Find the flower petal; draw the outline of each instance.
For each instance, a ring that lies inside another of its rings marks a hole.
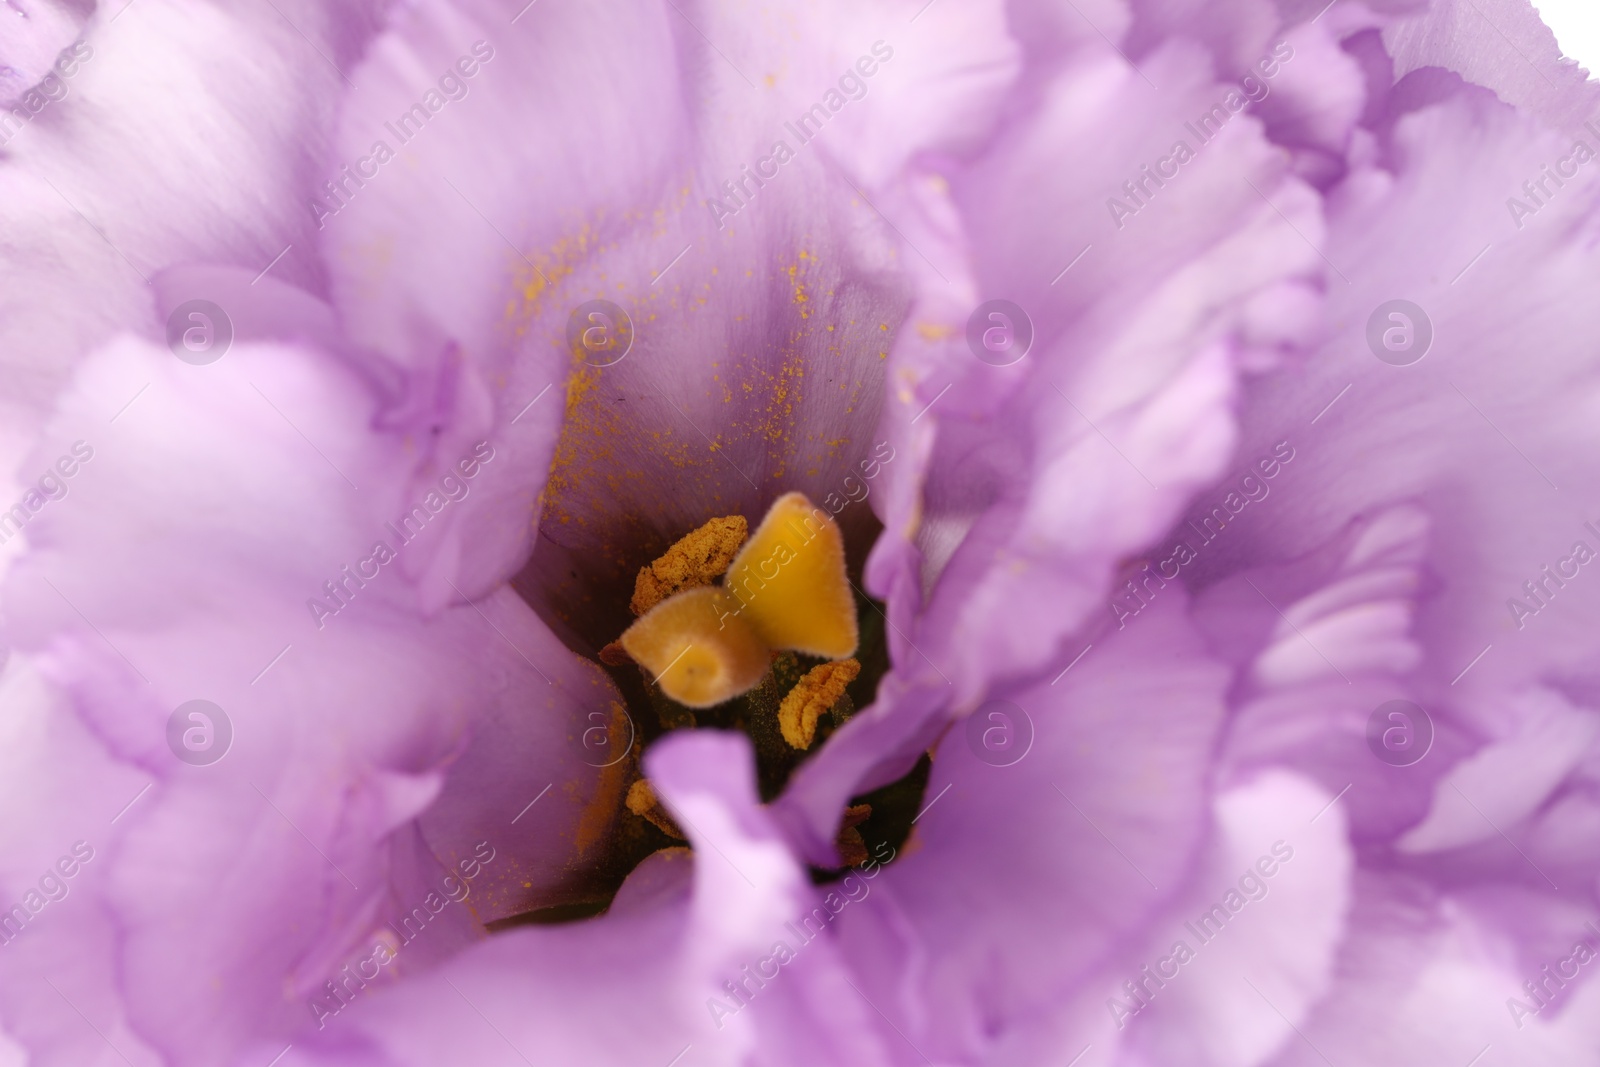
[[[166,326],[152,314],[145,284],[158,270],[187,260],[231,264],[256,275],[267,269],[314,291],[323,283],[303,194],[314,174],[312,162],[329,136],[342,77],[338,69],[359,50],[372,26],[361,5],[327,4],[317,0],[277,0],[271,5],[221,6],[189,0],[140,0],[130,12],[124,2],[100,4],[82,40],[59,62],[51,94],[0,115],[0,230],[0,361],[9,384],[0,404],[0,469],[25,481],[35,474],[13,471],[78,362],[122,329],[158,337]],[[94,4],[25,1],[28,13],[92,9]],[[0,25],[18,25],[19,0],[0,10]],[[14,500],[21,488],[6,481],[3,499]]]
[[[21,105],[30,113],[36,102],[54,97],[55,83],[50,86],[50,97],[35,89],[52,73],[59,54],[73,44],[84,22],[82,12],[59,0],[8,0],[7,18],[0,19],[0,106],[9,111]],[[30,90],[35,90],[33,98],[24,99]]]
[[[1216,1064],[1261,1064],[1297,1040],[1295,1031],[1330,986],[1350,904],[1353,857],[1339,810],[1330,807],[1336,798],[1295,774],[1273,771],[1216,798],[1217,839],[1173,909],[1148,932],[1146,958],[1126,962],[1124,975],[1112,970],[1108,990],[1126,1027],[1124,1062],[1188,1062]],[[1177,961],[1179,943],[1191,950],[1194,956]],[[1134,997],[1125,984],[1130,978],[1140,997]]]
[[[626,591],[651,554],[715,514],[758,515],[782,491],[799,490],[820,501],[859,497],[859,465],[868,457],[881,377],[874,365],[902,304],[881,246],[842,203],[849,188],[818,153],[801,151],[735,225],[725,225],[691,194],[721,195],[712,178],[767,156],[783,120],[775,100],[725,101],[720,80],[738,77],[705,38],[689,36],[690,62],[677,41],[687,15],[657,6],[645,18],[604,7],[580,13],[533,5],[504,31],[482,9],[426,4],[409,13],[376,49],[360,77],[375,88],[345,116],[342,151],[367,178],[350,181],[327,231],[340,299],[354,308],[348,325],[357,343],[400,367],[427,401],[440,366],[460,365],[460,390],[481,392],[484,403],[457,426],[504,441],[510,462],[489,472],[490,491],[466,507],[450,565],[467,594],[510,576],[538,548],[518,587],[577,646],[602,647],[626,626]],[[620,362],[584,360],[581,330],[614,328],[628,316]],[[844,521],[852,546],[864,546],[873,520],[860,510]],[[420,132],[394,125],[413,106],[436,109]],[[374,137],[396,150],[405,167],[377,166]],[[444,206],[420,225],[409,207],[419,196]],[[547,122],[554,100],[568,101],[566,123]],[[448,77],[467,95],[447,103],[440,87]],[[450,72],[462,55],[477,72],[466,80]],[[610,301],[603,320],[588,317],[596,300]],[[590,114],[624,117],[596,124]]]
[[[583,923],[509,931],[467,951],[442,967],[364,1002],[308,1040],[297,1040],[283,1062],[288,1066],[433,1064],[454,1059],[490,1067],[537,1061],[668,1063],[693,1051],[693,1062],[711,1064],[887,1063],[875,1016],[850,989],[830,936],[801,940],[790,928],[822,906],[755,797],[749,743],[735,736],[696,732],[666,738],[648,754],[646,772],[694,844],[691,874],[682,851],[661,852],[632,875],[611,915]],[[778,965],[773,958],[775,938],[792,944],[791,960]],[[730,997],[723,982],[746,984],[740,1000]],[[759,969],[766,980],[746,977]]]
[[[1191,48],[1169,45],[1140,64],[1180,105],[1158,96],[1104,41],[1083,45],[1072,65],[1024,73],[1040,82],[980,162],[952,174],[945,194],[918,185],[902,192],[911,240],[938,233],[939,281],[924,271],[912,329],[903,330],[890,366],[895,388],[880,431],[904,459],[891,469],[881,508],[886,530],[869,561],[868,586],[896,611],[889,641],[900,682],[881,691],[880,708],[851,724],[797,774],[790,810],[807,812],[810,855],[819,861],[844,798],[903,774],[941,721],[969,713],[987,690],[1059,673],[1092,641],[1096,603],[1125,556],[1160,536],[1194,490],[1219,474],[1235,440],[1231,406],[1240,368],[1267,365],[1309,329],[1317,308],[1319,219],[1315,194],[1292,178],[1253,120],[1231,121],[1129,218],[1107,212],[1108,194],[1186,137],[1184,119],[1226,95]],[[969,317],[979,296],[1005,297],[1030,318],[1036,341],[1020,360],[996,367],[968,348]],[[1087,161],[1069,147],[1083,142],[1101,146]]]
[[[1598,1032],[1600,985],[1586,981],[1568,1009],[1560,1013],[1513,1015],[1508,998],[1525,997],[1520,983],[1537,972],[1538,964],[1524,975],[1500,933],[1455,901],[1406,876],[1369,874],[1358,877],[1350,923],[1351,937],[1340,952],[1336,985],[1301,1027],[1302,1035],[1278,1061],[1290,1067],[1356,1062],[1391,1067],[1422,1061],[1466,1062],[1490,1049],[1511,1049],[1535,1062],[1576,1066],[1590,1062]]]
[[[1468,81],[1492,89],[1498,97],[1552,128],[1576,133],[1600,103],[1600,86],[1588,81],[1576,62],[1563,58],[1554,36],[1528,0],[1432,0],[1423,11],[1385,31],[1385,42],[1394,58],[1396,77],[1427,67],[1440,67],[1458,73]]]
[[[1056,1010],[1072,988],[1136,933],[1190,875],[1207,815],[1205,760],[1220,727],[1225,672],[1205,654],[1176,594],[1137,627],[1108,637],[1057,683],[1040,682],[985,707],[976,723],[955,725],[939,745],[915,835],[881,876],[865,909],[844,914],[846,942],[866,992],[926,1054],[942,1061],[979,1060],[1002,1049],[1037,1051],[1063,1022]],[[1032,741],[1019,761],[1007,767],[983,741],[990,721]]]
[[[1533,690],[1523,695],[1514,710],[1516,734],[1486,746],[1453,768],[1437,785],[1433,805],[1426,818],[1398,841],[1402,852],[1428,852],[1458,847],[1497,836],[1502,829],[1516,826],[1549,798],[1556,787],[1590,754],[1600,730],[1600,718],[1593,710],[1576,708],[1553,690]]]
[[[123,1009],[142,1036],[177,1064],[224,1062],[245,1041],[264,1038],[307,1019],[307,996],[336,974],[348,953],[387,921],[407,914],[476,841],[434,834],[437,856],[419,844],[408,824],[438,795],[450,761],[482,725],[521,716],[521,773],[555,784],[554,795],[514,830],[520,844],[517,893],[562,885],[590,803],[614,811],[619,786],[582,762],[572,742],[590,705],[608,709],[617,697],[599,668],[569,654],[511,591],[428,618],[393,557],[408,548],[389,526],[403,509],[414,463],[392,433],[372,429],[376,401],[358,376],[327,355],[288,345],[239,342],[211,365],[191,365],[161,347],[126,339],[89,360],[60,409],[36,461],[52,465],[64,449],[78,457],[58,496],[28,522],[30,549],[6,583],[8,626],[18,645],[70,694],[76,712],[113,760],[157,779],[154,789],[116,827],[106,898]],[[525,799],[493,780],[465,783],[453,775],[447,795],[470,815],[499,803],[492,842],[513,836],[512,821]],[[481,925],[459,908],[412,960],[481,935]],[[211,735],[178,745],[189,701],[203,699]],[[183,755],[228,743],[214,764]],[[464,816],[455,833],[490,832]]]
[[[1570,150],[1572,142],[1538,130],[1480,90],[1461,87],[1442,101],[1394,116],[1376,162],[1365,163],[1330,203],[1330,257],[1351,282],[1332,288],[1328,334],[1302,372],[1272,374],[1248,391],[1242,417],[1246,432],[1242,455],[1263,455],[1283,439],[1299,447],[1298,470],[1274,489],[1274,522],[1241,528],[1230,552],[1236,559],[1298,556],[1358,515],[1415,500],[1435,515],[1432,568],[1447,579],[1419,612],[1415,631],[1428,684],[1447,690],[1490,734],[1497,732],[1501,700],[1551,671],[1581,670],[1593,657],[1600,596],[1572,560],[1600,544],[1571,502],[1598,478],[1584,400],[1597,389],[1591,337],[1600,327],[1596,309],[1573,288],[1597,268],[1594,215],[1600,184],[1582,171],[1518,226],[1505,195]],[[1393,300],[1410,300],[1418,330],[1431,325],[1432,350],[1401,367],[1379,358]],[[1538,360],[1506,361],[1507,350],[1538,351]],[[1549,566],[1565,565],[1570,579],[1545,579]],[[1541,580],[1552,598],[1529,598]]]

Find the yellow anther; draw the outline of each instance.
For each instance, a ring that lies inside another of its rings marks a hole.
[[[858,641],[855,606],[847,576],[842,536],[834,520],[797,491],[779,498],[728,568],[724,586],[739,602],[740,614],[773,650],[791,650],[828,659],[840,659],[854,654]]]
[[[738,615],[739,602],[717,587],[700,587],[681,592],[654,607],[625,631],[619,640],[626,652],[652,675],[654,681],[669,698],[692,708],[708,708],[748,691],[761,680],[770,662],[770,651],[751,626]]]
[[[684,841],[685,836],[662,806],[657,795],[647,779],[640,778],[630,785],[625,801],[626,808],[633,814],[650,822],[665,834]]]
[[[710,585],[727,570],[748,534],[748,522],[743,516],[734,515],[712,519],[678,540],[659,558],[639,571],[630,605],[633,614],[640,616],[671,596],[685,589]]]
[[[779,727],[785,741],[792,747],[802,751],[809,748],[815,737],[819,717],[829,711],[843,696],[847,687],[859,674],[861,666],[854,658],[837,662],[821,664],[807,672],[781,702],[778,713]]]

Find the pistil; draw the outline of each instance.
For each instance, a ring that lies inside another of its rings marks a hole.
[[[772,653],[753,628],[737,615],[738,602],[720,588],[705,586],[680,592],[655,607],[626,630],[620,639],[623,650],[653,676],[652,681],[671,699],[690,708],[705,709],[724,702],[753,688],[767,671]]]
[[[599,657],[612,668],[635,664],[642,674],[643,696],[654,714],[644,736],[697,727],[735,729],[749,734],[756,758],[757,784],[764,801],[779,795],[798,764],[857,711],[850,687],[882,670],[885,649],[873,617],[864,646],[856,609],[869,603],[852,595],[840,529],[833,518],[798,492],[777,499],[752,533],[744,516],[714,517],[681,538],[638,573],[630,606],[637,618]],[[898,847],[906,839],[927,776],[921,763],[907,778],[856,800],[843,815],[835,842],[844,868],[866,862],[870,847]],[[647,780],[638,776],[628,789],[625,802],[637,847],[660,848],[685,838]],[[813,876],[823,880],[837,873],[818,870]]]
[[[624,651],[653,676],[652,683],[673,700],[690,708],[707,709],[749,691],[763,678],[774,652],[792,651],[835,660],[854,654],[860,637],[846,568],[842,536],[833,518],[796,492],[777,499],[755,532],[732,557],[723,587],[707,585],[744,523],[742,516],[713,520],[673,545],[669,552],[640,572],[633,600],[634,609],[648,605],[642,616],[618,639]],[[649,602],[668,589],[680,590],[654,603]]]

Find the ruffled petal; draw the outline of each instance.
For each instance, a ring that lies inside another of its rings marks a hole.
[[[12,654],[0,683],[0,761],[0,809],[17,816],[0,820],[2,914],[0,918],[0,1017],[8,1037],[0,1040],[0,1063],[42,1067],[133,1062],[140,1067],[157,1063],[154,1052],[134,1030],[116,980],[116,920],[108,880],[115,838],[140,804],[148,802],[149,777],[140,769],[112,759],[98,740],[73,713],[66,694],[43,678],[28,656]]]
[[[1572,141],[1541,132],[1481,91],[1457,87],[1443,101],[1396,116],[1392,131],[1330,201],[1330,256],[1350,282],[1332,287],[1328,333],[1303,371],[1274,373],[1246,393],[1242,456],[1266,456],[1280,440],[1298,448],[1297,469],[1273,488],[1272,523],[1241,524],[1226,551],[1231,559],[1297,556],[1361,514],[1412,501],[1435,514],[1431,568],[1443,579],[1416,614],[1422,684],[1457,704],[1483,734],[1494,735],[1508,727],[1504,698],[1547,675],[1583,671],[1592,659],[1600,594],[1576,560],[1600,546],[1579,503],[1597,482],[1591,423],[1583,413],[1597,389],[1591,337],[1600,326],[1594,304],[1579,294],[1597,268],[1596,179],[1581,170],[1535,209],[1524,196],[1506,196],[1572,149]],[[1414,350],[1392,356],[1384,347],[1384,329],[1402,329],[1390,339],[1405,345],[1404,322],[1412,322]],[[1538,351],[1538,359],[1508,361],[1507,351]],[[1410,301],[1413,309],[1388,319],[1396,300]]]
[[[1544,1009],[1525,992],[1522,983],[1539,975],[1540,965],[1556,963],[1570,955],[1574,938],[1588,935],[1577,916],[1544,902],[1520,901],[1523,910],[1550,910],[1566,933],[1559,954],[1539,961],[1519,961],[1495,925],[1453,900],[1406,876],[1368,874],[1358,877],[1351,916],[1351,936],[1340,952],[1334,987],[1300,1028],[1301,1034],[1276,1062],[1288,1067],[1350,1062],[1392,1067],[1423,1061],[1468,1062],[1475,1056],[1513,1055],[1534,1062],[1578,1066],[1592,1061],[1600,1014],[1596,1009],[1600,988],[1594,981],[1583,982],[1564,1010]]]
[[[671,812],[688,833],[695,852],[661,852],[634,872],[609,915],[585,923],[512,931],[467,951],[436,971],[366,1000],[310,1040],[296,1041],[285,1065],[422,1065],[457,1060],[490,1067],[538,1062],[637,1063],[776,1064],[888,1064],[880,1022],[843,971],[830,926],[836,906],[812,888],[757,802],[749,743],[734,736],[697,732],[669,737],[651,750],[645,767]],[[866,883],[854,902],[838,896],[840,911],[862,908]],[[782,941],[788,953],[779,963],[775,944]]]
[[[29,549],[5,586],[9,633],[70,698],[107,758],[155,779],[150,792],[108,834],[106,908],[118,931],[107,952],[130,1025],[175,1064],[225,1062],[242,1043],[299,1025],[354,951],[386,925],[452,897],[478,841],[520,845],[517,862],[489,863],[477,897],[428,929],[429,941],[405,954],[409,967],[475,938],[506,900],[564,884],[583,823],[616,811],[621,784],[581,760],[575,743],[590,707],[608,711],[618,698],[599,668],[567,653],[510,590],[427,618],[397,562],[408,549],[399,524],[410,519],[408,492],[414,463],[393,434],[372,429],[376,403],[359,377],[322,353],[285,345],[242,342],[205,366],[130,338],[87,363],[35,457],[58,471],[59,492],[26,525]],[[465,769],[482,771],[470,744],[475,732],[520,715],[524,774],[552,784],[551,796],[513,826],[527,799],[501,778],[463,779],[449,764],[465,749]],[[409,824],[442,793],[462,819],[421,846]]]
[[[80,38],[57,58],[62,29],[42,45],[56,73],[16,111],[0,111],[0,361],[8,384],[0,403],[0,461],[5,499],[10,502],[37,473],[15,470],[79,361],[123,329],[160,338],[168,325],[152,315],[146,283],[162,268],[191,260],[231,264],[255,276],[266,270],[315,291],[323,282],[307,200],[319,156],[329,137],[344,75],[372,28],[362,5],[285,0],[263,5],[219,5],[188,0],[140,0],[99,5]],[[96,5],[15,0],[0,11],[0,22],[10,32],[22,7],[37,24],[50,12],[84,11]]]
[[[1139,932],[1193,874],[1208,809],[1206,757],[1218,737],[1226,672],[1208,656],[1186,620],[1182,593],[1154,606],[1140,626],[1108,637],[1061,679],[1014,691],[946,734],[936,752],[923,810],[898,861],[883,871],[865,908],[843,916],[850,956],[872,998],[935,1063],[998,1057],[1027,1063],[1045,1047],[1066,1048],[1060,1027],[1082,1025],[1057,1008],[1072,997],[1071,991]],[[1009,731],[1010,747],[985,744],[991,729]],[[1111,1022],[1095,997],[1093,1026]]]
[[[798,773],[791,805],[819,854],[845,797],[903,774],[943,721],[968,713],[994,687],[1058,673],[1093,640],[1097,603],[1124,557],[1161,534],[1194,491],[1218,475],[1235,442],[1231,406],[1241,368],[1266,366],[1311,329],[1318,306],[1320,222],[1316,195],[1291,176],[1252,118],[1230,121],[1215,138],[1199,142],[1183,121],[1228,96],[1194,48],[1170,43],[1132,69],[1097,35],[1075,44],[1070,66],[1041,56],[1002,133],[981,159],[934,182],[901,184],[902,230],[932,259],[920,276],[919,302],[891,360],[894,389],[880,432],[898,454],[879,508],[886,527],[869,562],[867,584],[893,607],[889,640],[899,681],[880,690],[879,708],[852,723]],[[1036,339],[1021,359],[981,360],[969,345],[969,320],[982,297],[1005,298],[1024,309]],[[1141,167],[1165,158],[1176,170],[1172,181],[1143,179]],[[1180,167],[1170,154],[1181,137],[1198,153]],[[1102,146],[1091,159],[1064,157],[1079,142]],[[1119,187],[1142,179],[1149,199]],[[1164,87],[1158,98],[1142,78]]]
[[[1516,733],[1486,746],[1453,767],[1436,788],[1434,802],[1426,817],[1397,843],[1404,852],[1428,852],[1457,847],[1497,837],[1504,828],[1514,828],[1544,803],[1580,762],[1591,756],[1600,727],[1600,717],[1593,710],[1577,708],[1553,690],[1534,690],[1524,694],[1512,710]]]
[[[1038,341],[1015,369],[989,367],[966,350],[966,323],[949,324],[963,339],[953,348],[962,388],[929,414],[950,440],[931,460],[926,505],[931,516],[955,509],[941,498],[980,477],[967,458],[976,450],[958,428],[962,414],[1030,432],[993,435],[985,452],[993,502],[972,515],[965,542],[944,566],[920,627],[924,649],[956,683],[956,704],[966,706],[985,681],[1043,667],[1086,613],[1119,556],[1169,524],[1179,501],[1218,473],[1234,438],[1227,410],[1237,363],[1290,339],[1249,299],[1276,286],[1316,286],[1317,253],[1278,211],[1289,213],[1316,240],[1316,199],[1289,179],[1250,121],[1225,126],[1214,145],[1199,143],[1191,171],[1145,200],[1139,218],[1113,218],[1106,195],[1179,138],[1193,139],[1168,105],[1152,103],[1149,87],[1109,50],[1057,81],[1042,106],[957,185],[982,294],[1001,294],[1028,310]],[[1198,113],[1224,92],[1188,54],[1176,47],[1151,58],[1144,69]],[[1117,147],[1099,155],[1094,173],[1063,167],[1059,152],[1082,139]],[[1137,290],[1111,292],[1107,280],[1137,269],[1148,282]],[[1005,209],[1019,199],[1034,205],[1028,214]],[[1081,251],[1086,271],[1063,271]],[[974,625],[979,618],[1015,620],[1001,625]],[[1075,175],[1070,188],[1053,176],[1065,172]]]
[[[1384,37],[1398,76],[1431,66],[1455,72],[1470,82],[1490,88],[1501,99],[1553,129],[1577,134],[1600,102],[1600,85],[1588,81],[1584,70],[1577,63],[1563,57],[1554,36],[1529,0],[1431,0],[1421,12],[1386,29]]]
[[[1423,653],[1411,629],[1427,580],[1426,564],[1431,548],[1428,515],[1416,506],[1399,506],[1357,523],[1312,553],[1281,564],[1251,568],[1215,580],[1219,559],[1233,535],[1270,515],[1275,484],[1298,476],[1291,463],[1276,466],[1274,478],[1261,477],[1259,466],[1247,481],[1229,480],[1251,494],[1247,508],[1220,528],[1206,498],[1157,557],[1156,569],[1164,575],[1178,558],[1188,562],[1177,572],[1206,586],[1196,602],[1196,620],[1216,652],[1236,665],[1232,717],[1219,768],[1225,780],[1237,780],[1270,768],[1293,768],[1341,797],[1353,840],[1390,842],[1423,817],[1435,785],[1451,762],[1477,742],[1449,704],[1427,700],[1430,714],[1410,677]],[[1399,720],[1419,750],[1396,751],[1391,761],[1374,757],[1372,720],[1378,717],[1382,731],[1395,725],[1383,708],[1392,700],[1410,701],[1409,720]]]
[[[1146,956],[1125,963],[1126,975],[1111,969],[1106,1006],[1124,1031],[1120,1062],[1131,1064],[1179,1062],[1223,1065],[1274,1062],[1276,1054],[1296,1041],[1296,1030],[1332,984],[1336,955],[1346,931],[1354,858],[1334,796],[1293,774],[1272,772],[1216,797],[1217,834],[1209,852],[1169,913],[1149,927]]]

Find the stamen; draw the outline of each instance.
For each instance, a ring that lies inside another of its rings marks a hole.
[[[659,558],[639,571],[630,605],[633,615],[642,616],[658,604],[684,589],[710,585],[726,571],[748,535],[748,522],[743,516],[734,515],[712,519],[678,540]]]
[[[660,803],[657,795],[647,779],[640,778],[631,785],[628,791],[625,802],[627,809],[635,815],[648,821],[670,837],[681,840],[686,840],[685,834],[680,830]]]
[[[861,803],[849,807],[845,810],[835,844],[845,866],[854,867],[865,863],[870,858],[865,842],[857,827],[872,814],[871,804]]]
[[[802,751],[808,749],[815,737],[818,719],[832,708],[844,696],[846,688],[859,674],[862,665],[853,658],[837,662],[825,663],[811,669],[784,698],[778,710],[778,719],[783,738],[792,747]]]
[[[655,606],[625,631],[619,640],[626,652],[652,675],[654,683],[670,698],[691,708],[709,708],[749,690],[761,680],[770,662],[770,651],[750,625],[738,616],[738,602],[719,588],[701,587],[684,591]]]
[[[740,611],[768,646],[776,650],[791,650],[828,659],[840,659],[854,654],[859,641],[855,605],[848,580],[842,534],[830,515],[812,504],[802,493],[792,492],[776,500],[762,522],[729,566],[725,586],[739,600]]]
[[[754,535],[732,559],[725,588],[707,586],[745,535],[747,521],[736,515],[712,520],[673,545],[666,554],[639,573],[631,608],[644,613],[618,640],[624,652],[654,676],[653,680],[668,697],[691,708],[708,708],[747,692],[764,677],[773,651],[795,651],[830,659],[852,656],[858,644],[857,620],[845,564],[842,535],[832,518],[799,493],[790,493],[776,500]],[[680,589],[662,601],[652,602],[659,593]],[[618,658],[608,646],[607,663]]]

